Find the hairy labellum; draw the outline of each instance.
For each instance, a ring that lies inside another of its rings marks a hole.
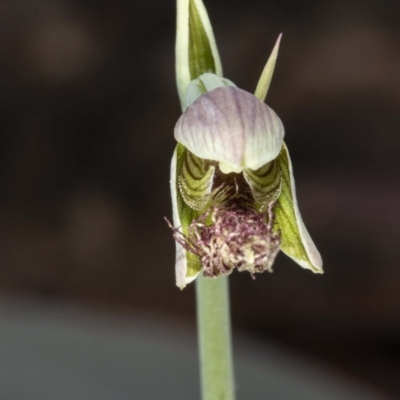
[[[252,275],[266,271],[272,272],[272,265],[279,250],[280,242],[280,231],[274,232],[274,216],[273,209],[274,203],[270,203],[266,214],[261,214],[252,209],[238,203],[228,206],[213,206],[204,214],[190,224],[187,236],[179,230],[174,228],[174,239],[188,251],[198,256],[203,267],[204,276],[214,277],[230,274],[235,268],[239,271],[248,271]]]

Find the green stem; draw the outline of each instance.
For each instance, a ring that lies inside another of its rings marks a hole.
[[[200,361],[201,371],[202,395],[202,400],[235,400],[234,390],[230,319],[229,300],[228,277],[209,278],[205,278],[200,274],[196,280],[197,308],[197,315],[199,338]]]

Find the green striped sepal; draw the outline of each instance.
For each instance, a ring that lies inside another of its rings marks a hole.
[[[282,179],[282,183],[281,192],[275,208],[275,213],[277,225],[281,231],[281,247],[282,251],[302,267],[311,270],[315,273],[323,273],[321,257],[306,228],[301,217],[297,202],[292,165],[288,150],[285,142],[277,159],[280,168]]]

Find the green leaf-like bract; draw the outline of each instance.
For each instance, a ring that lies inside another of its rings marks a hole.
[[[216,73],[216,68],[211,46],[194,1],[190,0],[189,5],[189,65],[191,80],[198,78],[202,74],[208,72]]]

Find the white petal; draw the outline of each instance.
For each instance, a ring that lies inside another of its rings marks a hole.
[[[211,91],[219,87],[230,86],[237,87],[234,83],[227,79],[223,78],[211,73],[206,73],[201,75],[198,79],[193,80],[189,85],[187,89],[186,96],[186,100],[187,106],[191,105],[193,102],[206,93]]]
[[[256,170],[268,162],[276,158],[281,150],[284,134],[284,129],[281,121],[274,111],[250,93],[235,87],[220,87],[209,92],[199,98],[190,106],[186,110],[177,122],[174,133],[177,140],[198,157],[209,160],[214,160],[220,162],[220,167],[224,173],[239,172],[246,168]]]

